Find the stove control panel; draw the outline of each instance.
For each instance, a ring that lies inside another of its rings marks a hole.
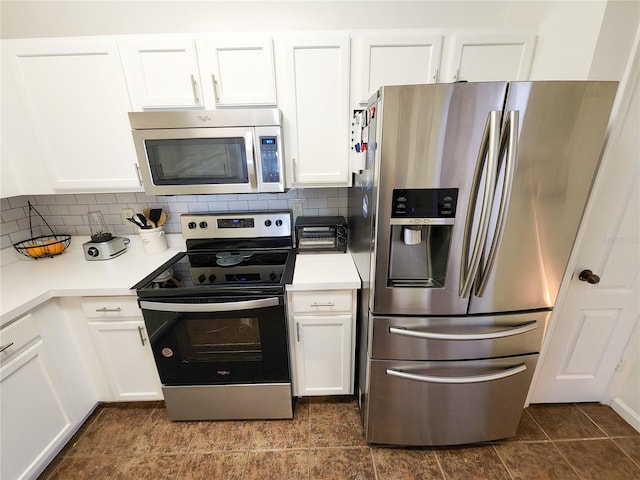
[[[222,214],[181,214],[182,235],[186,239],[228,239],[274,237],[290,237],[292,232],[291,211],[260,212],[249,212]]]

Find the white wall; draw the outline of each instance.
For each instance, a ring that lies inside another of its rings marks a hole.
[[[236,1],[232,2],[212,1],[181,2],[171,1],[88,1],[80,2],[60,1],[38,2],[23,0],[1,2],[0,30],[2,38],[15,38],[117,34],[302,30],[325,29],[421,28],[444,29],[524,29],[537,31],[539,36],[532,74],[532,79],[587,79],[608,2],[604,0],[570,1],[364,1]]]

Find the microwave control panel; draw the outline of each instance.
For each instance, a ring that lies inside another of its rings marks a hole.
[[[280,183],[280,176],[278,144],[277,137],[273,136],[259,136],[260,146],[260,158],[262,169],[262,181],[265,183]]]

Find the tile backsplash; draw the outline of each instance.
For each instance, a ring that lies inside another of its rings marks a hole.
[[[347,216],[348,204],[348,188],[307,188],[303,189],[291,189],[285,193],[269,194],[189,195],[167,196],[149,196],[143,193],[118,193],[72,194],[21,196],[1,199],[0,226],[0,248],[10,247],[14,243],[36,236],[51,234],[40,217],[33,211],[31,216],[32,234],[30,230],[28,202],[30,202],[57,234],[82,235],[90,235],[87,215],[88,211],[97,210],[102,212],[107,226],[114,235],[132,235],[138,232],[137,227],[131,223],[123,220],[122,209],[131,208],[137,213],[146,208],[162,208],[167,214],[166,233],[181,233],[180,217],[181,213],[193,213],[290,209],[294,203],[301,203],[303,207],[303,214],[311,216],[328,215],[340,215]]]

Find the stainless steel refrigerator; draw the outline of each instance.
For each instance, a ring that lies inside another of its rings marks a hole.
[[[359,117],[357,136],[365,158],[364,169],[355,175],[349,198],[350,249],[363,282],[360,301],[358,391],[366,440],[371,443],[407,445],[448,445],[481,442],[515,435],[545,331],[574,242],[599,161],[617,82],[486,82],[382,87]]]

